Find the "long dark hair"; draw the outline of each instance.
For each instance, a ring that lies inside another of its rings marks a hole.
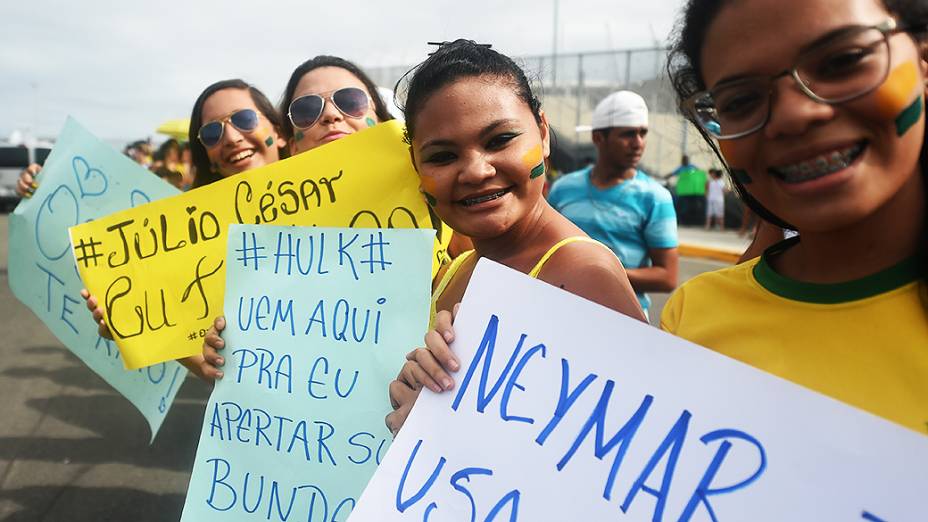
[[[406,119],[407,135],[410,142],[415,132],[416,117],[430,96],[443,87],[462,77],[489,76],[505,80],[511,84],[517,96],[528,105],[536,121],[541,124],[541,103],[533,93],[529,82],[523,70],[510,58],[494,50],[489,45],[479,44],[471,40],[459,39],[452,42],[444,43],[424,61],[410,70],[400,79],[395,88],[396,95],[406,98],[401,105]],[[400,95],[405,90],[405,96]]]
[[[701,50],[710,25],[727,0],[689,0],[683,11],[672,36],[672,44],[667,63],[667,70],[682,110],[683,101],[706,88],[702,75]],[[913,38],[920,47],[922,59],[928,59],[928,4],[925,0],[882,0],[887,10],[895,16],[900,24]],[[730,176],[742,199],[752,210],[765,220],[785,228],[795,228],[768,210],[749,194],[735,176]],[[919,250],[916,254],[922,263],[922,280],[928,280],[928,212],[925,213]],[[928,132],[926,132],[920,155],[919,165],[923,180],[924,198],[928,203]],[[691,121],[730,173],[729,167],[713,139],[697,125],[692,115],[684,109],[683,114]],[[926,292],[926,303],[928,303],[928,292]]]
[[[294,136],[294,129],[291,122],[287,116],[289,112],[289,107],[294,98],[296,88],[303,76],[315,69],[323,67],[336,67],[346,70],[361,81],[370,95],[374,104],[374,111],[379,121],[384,122],[394,119],[379,93],[375,84],[365,72],[352,62],[335,56],[321,55],[304,62],[294,70],[290,77],[283,95],[279,104],[279,111],[283,119],[281,130],[282,136],[289,141]]]
[[[247,90],[256,106],[261,113],[272,125],[279,134],[281,127],[281,117],[273,105],[261,91],[241,79],[230,79],[214,83],[207,87],[198,97],[193,107],[190,120],[189,137],[192,163],[195,169],[195,177],[192,188],[197,188],[219,180],[224,179],[221,174],[212,170],[206,149],[199,140],[197,136],[200,128],[203,123],[203,106],[205,102],[212,94],[225,89],[234,89]],[[280,151],[282,160],[286,155],[286,148]]]

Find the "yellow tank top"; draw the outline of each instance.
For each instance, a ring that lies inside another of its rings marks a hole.
[[[437,311],[437,302],[440,297],[464,262],[474,254],[475,250],[470,250],[461,254],[453,260],[436,287],[432,294],[431,302],[429,327],[432,328]],[[593,239],[586,236],[571,236],[558,242],[546,251],[545,253],[534,266],[528,274],[531,278],[536,278],[547,261],[563,246],[573,242],[582,241],[597,244],[602,246],[611,252],[605,245]]]

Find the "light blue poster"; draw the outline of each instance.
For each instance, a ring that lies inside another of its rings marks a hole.
[[[135,371],[126,371],[115,344],[99,336],[97,328],[80,295],[82,287],[69,241],[68,227],[157,199],[177,194],[178,190],[96,138],[74,120],[69,117],[38,178],[39,187],[31,198],[23,200],[9,217],[9,283],[14,294],[38,316],[62,343],[103,379],[131,402],[145,417],[150,427],[153,440],[187,373],[177,362],[162,363]]]
[[[405,362],[405,354],[421,344],[428,322],[433,230],[364,229],[231,225],[226,262],[224,378],[218,381],[208,403],[182,521],[345,520],[393,439],[383,421],[391,409],[387,387]]]

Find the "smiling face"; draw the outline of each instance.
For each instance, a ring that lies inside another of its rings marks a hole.
[[[252,109],[259,115],[259,125],[253,132],[242,132],[228,121],[224,123],[222,138],[219,144],[214,147],[206,149],[208,157],[213,169],[225,177],[270,164],[278,160],[280,148],[286,145],[271,124],[261,113],[253,101],[249,92],[244,89],[231,88],[220,90],[209,96],[203,104],[202,119],[204,123],[227,118],[230,114],[243,109]]]
[[[470,77],[460,79],[438,90],[428,98],[416,117],[414,138],[411,147],[421,186],[440,218],[455,230],[477,240],[498,237],[535,211],[542,200],[544,161],[549,153],[549,139],[547,123],[543,116],[539,126],[527,104],[517,96],[509,82],[498,78]]]
[[[346,136],[369,127],[371,122],[379,123],[372,102],[365,115],[360,118],[350,118],[341,113],[327,97],[334,91],[346,87],[356,87],[366,92],[370,100],[371,94],[362,81],[350,72],[340,67],[326,66],[314,69],[307,73],[300,79],[294,92],[293,100],[312,94],[323,94],[326,98],[322,113],[317,121],[307,129],[294,129],[294,137],[290,146],[291,154],[298,154]]]
[[[925,125],[922,111],[901,127],[900,118],[925,92],[925,77],[928,66],[919,56],[915,42],[906,34],[897,34],[889,38],[891,61],[887,81],[871,93],[851,101],[833,105],[814,101],[801,91],[789,75],[775,81],[768,123],[760,130],[743,138],[719,141],[721,150],[732,169],[745,171],[751,181],[744,186],[765,208],[804,231],[825,232],[853,225],[891,202],[909,184],[918,181],[918,158],[924,139]],[[802,50],[838,30],[854,26],[873,26],[891,17],[879,0],[806,0],[785,5],[781,0],[743,0],[726,3],[708,28],[702,51],[702,76],[709,89],[728,79],[743,76],[771,76],[793,67]]]

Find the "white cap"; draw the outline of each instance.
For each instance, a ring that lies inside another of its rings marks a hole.
[[[600,102],[596,107],[593,113],[591,130],[596,130],[617,127],[648,127],[648,109],[644,99],[639,95],[631,91],[625,90],[612,93]]]

